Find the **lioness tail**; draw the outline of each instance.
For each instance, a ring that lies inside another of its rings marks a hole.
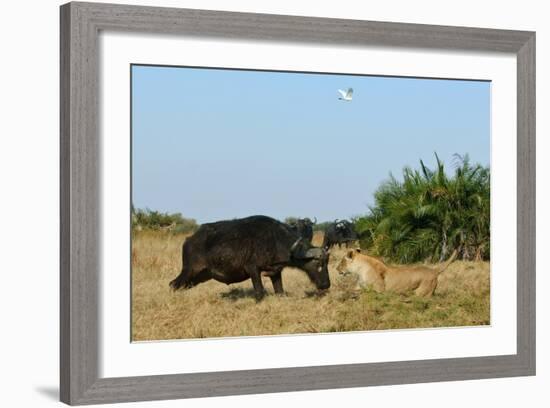
[[[455,249],[448,260],[444,263],[442,267],[438,270],[438,274],[439,274],[446,270],[453,261],[454,261],[458,254],[458,250]]]

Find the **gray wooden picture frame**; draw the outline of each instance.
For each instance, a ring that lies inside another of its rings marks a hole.
[[[308,390],[535,375],[535,32],[394,23],[165,8],[91,3],[68,3],[60,8],[61,35],[60,88],[60,185],[61,246],[60,261],[60,399],[67,404],[88,404]],[[517,59],[517,353],[512,355],[361,364],[356,364],[117,378],[100,378],[98,363],[100,236],[99,211],[100,185],[99,171],[100,155],[99,143],[98,34],[102,30],[158,34],[165,33],[180,35],[361,46],[370,45],[514,53]]]

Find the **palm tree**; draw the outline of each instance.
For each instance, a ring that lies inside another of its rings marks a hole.
[[[468,155],[461,156],[457,154],[454,157],[454,174],[451,178],[446,174],[444,165],[436,154],[436,169],[430,169],[420,160],[420,170],[414,170],[409,167],[404,167],[402,183],[391,175],[389,180],[383,183],[375,193],[375,205],[370,208],[369,215],[355,219],[356,227],[362,238],[362,244],[375,254],[400,262],[431,261],[440,261],[447,258],[456,248],[463,260],[474,260],[489,259],[490,223],[490,170],[480,165],[471,165]]]

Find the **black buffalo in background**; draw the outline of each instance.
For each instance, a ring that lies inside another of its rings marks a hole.
[[[309,218],[300,218],[289,221],[288,224],[292,230],[296,232],[299,236],[305,239],[309,242],[311,242],[313,235],[313,227],[316,223],[317,220],[313,221]]]
[[[346,220],[336,220],[326,228],[322,247],[327,250],[334,245],[338,245],[340,247],[342,243],[347,247],[347,243],[356,241],[359,239],[357,234],[352,223]]]
[[[181,273],[169,283],[173,289],[188,288],[211,279],[228,284],[240,282],[251,278],[256,297],[259,301],[266,293],[260,276],[270,276],[274,290],[278,294],[283,294],[283,289],[281,273],[284,267],[290,266],[298,268],[305,272],[320,291],[330,288],[328,269],[328,252],[323,248],[315,247],[286,224],[266,216],[252,216],[245,218],[204,224],[190,237],[184,242],[182,250],[183,265]]]

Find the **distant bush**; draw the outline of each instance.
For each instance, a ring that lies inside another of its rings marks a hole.
[[[165,213],[148,209],[134,209],[132,206],[132,228],[137,229],[164,230],[176,233],[187,233],[196,231],[199,226],[195,219],[185,218],[179,213]]]
[[[332,221],[328,221],[326,222],[320,222],[314,225],[313,228],[314,231],[326,231],[327,227],[333,223]]]
[[[382,256],[391,260],[404,263],[429,260],[435,262],[445,259],[456,249],[459,253],[459,258],[466,260],[486,260],[490,258],[490,168],[470,164],[469,156],[455,155],[455,172],[450,178],[446,175],[443,164],[436,155],[437,167],[433,170],[427,168],[420,160],[420,170],[413,170],[408,167],[404,168],[402,183],[392,176],[375,191],[375,205],[370,208],[370,214],[354,219],[357,232],[361,235],[361,246],[366,248],[375,255]]]
[[[298,217],[290,216],[288,217],[286,217],[283,222],[290,225],[295,224],[298,219],[299,219]]]

